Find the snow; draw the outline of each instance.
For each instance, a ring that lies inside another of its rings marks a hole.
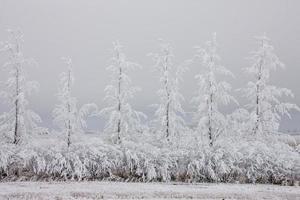
[[[4,182],[0,184],[0,199],[39,199],[43,200],[52,199],[130,199],[273,199],[287,199],[294,200],[300,198],[300,191],[299,187],[271,185],[227,184],[207,184],[203,183],[199,184],[181,184],[173,182],[169,183],[136,183],[114,182],[33,182]]]
[[[289,116],[289,109],[300,110],[295,104],[283,102],[283,96],[293,96],[290,90],[270,85],[270,76],[277,67],[282,65],[268,40],[264,37],[256,52],[252,52],[252,65],[246,69],[253,76],[245,91],[250,105],[237,105],[236,110],[228,114],[221,112],[224,106],[235,99],[231,96],[230,85],[222,80],[222,75],[232,74],[224,67],[219,65],[220,59],[216,52],[217,48],[215,33],[211,42],[206,43],[205,48],[198,51],[196,56],[201,63],[195,63],[198,67],[198,96],[195,101],[197,108],[190,112],[196,112],[195,122],[187,121],[187,113],[181,104],[185,98],[180,92],[183,80],[182,75],[192,61],[188,60],[184,67],[173,63],[173,53],[169,43],[163,44],[158,54],[152,54],[158,72],[161,86],[158,92],[159,104],[155,113],[156,119],[152,122],[143,114],[134,110],[137,105],[131,105],[131,99],[140,98],[136,93],[138,88],[134,87],[130,78],[131,70],[141,66],[127,60],[119,43],[114,43],[110,64],[107,68],[111,77],[109,84],[105,89],[106,94],[104,98],[106,105],[99,113],[96,104],[85,104],[78,110],[76,97],[71,92],[73,80],[71,69],[71,59],[65,59],[69,70],[61,75],[59,91],[57,95],[59,103],[54,110],[54,119],[59,129],[43,132],[37,124],[40,120],[38,115],[28,109],[30,102],[26,100],[35,84],[26,80],[25,59],[19,48],[18,37],[4,48],[10,51],[6,65],[8,76],[4,91],[0,90],[10,111],[0,115],[0,181],[50,181],[89,180],[146,182],[153,181],[161,182],[178,181],[182,182],[241,183],[269,183],[287,185],[299,185],[300,177],[300,147],[292,137],[277,134],[282,114]],[[107,117],[105,130],[94,136],[83,133],[88,129],[85,118],[91,115],[103,115]],[[193,129],[194,123],[199,125]],[[220,194],[214,190],[212,194]],[[187,123],[192,123],[190,128]]]

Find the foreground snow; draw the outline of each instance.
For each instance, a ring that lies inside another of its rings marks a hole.
[[[294,200],[300,198],[300,191],[299,187],[271,185],[260,185],[238,184],[189,184],[167,183],[134,183],[112,182],[38,182],[4,182],[0,184],[0,200],[5,199],[25,199],[39,199],[43,200],[58,199],[64,200],[67,199],[123,199],[219,199],[217,200],[226,199],[287,199]]]

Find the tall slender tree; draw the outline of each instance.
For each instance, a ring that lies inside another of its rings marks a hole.
[[[208,41],[205,46],[205,48],[197,48],[197,52],[194,58],[194,61],[200,60],[203,71],[194,77],[198,80],[198,88],[199,86],[198,94],[194,99],[193,97],[193,102],[197,105],[198,109],[194,117],[198,122],[198,126],[197,130],[200,132],[203,132],[208,135],[209,141],[210,146],[212,146],[219,135],[225,130],[225,126],[226,120],[223,114],[219,110],[219,105],[226,105],[232,101],[237,103],[234,97],[229,94],[231,88],[230,84],[224,81],[218,81],[218,75],[227,75],[234,76],[231,72],[223,66],[219,64],[220,58],[217,53],[217,49],[216,34],[214,33],[211,41]]]
[[[5,83],[5,90],[1,92],[1,97],[5,99],[9,106],[9,112],[2,114],[1,130],[7,133],[12,133],[8,135],[13,135],[13,144],[19,144],[23,140],[27,133],[32,133],[41,132],[43,129],[36,124],[42,121],[38,114],[28,108],[28,102],[27,98],[31,93],[33,91],[37,91],[38,87],[38,83],[34,81],[28,81],[27,76],[25,72],[25,68],[29,65],[36,64],[32,59],[25,58],[22,52],[21,45],[23,41],[23,35],[20,31],[16,31],[8,30],[10,37],[1,50],[8,54],[9,59],[4,65],[4,69],[9,72],[9,77]]]
[[[160,52],[156,54],[151,54],[155,63],[155,67],[159,74],[159,80],[161,84],[161,87],[158,91],[158,95],[160,99],[160,103],[157,105],[157,109],[155,113],[156,119],[153,121],[157,122],[154,124],[159,126],[158,130],[165,137],[168,142],[171,138],[178,137],[180,133],[186,131],[185,121],[184,121],[183,117],[185,113],[183,109],[181,104],[184,100],[183,96],[180,92],[180,84],[182,80],[182,75],[187,69],[186,65],[182,65],[174,69],[174,66],[172,60],[174,56],[172,46],[168,43],[162,41],[160,45]]]
[[[54,123],[60,127],[61,131],[65,133],[66,137],[67,145],[69,148],[72,142],[72,138],[75,133],[84,133],[83,129],[86,128],[86,118],[91,115],[95,114],[97,111],[97,106],[94,104],[84,104],[78,111],[77,104],[77,99],[72,96],[72,90],[75,79],[74,79],[72,67],[72,60],[69,58],[63,58],[64,63],[67,65],[67,71],[60,74],[59,90],[57,96],[60,103],[55,107],[53,111]]]
[[[53,111],[54,121],[56,124],[60,126],[62,130],[66,132],[67,142],[67,143],[68,148],[71,144],[71,134],[72,136],[75,129],[76,120],[77,108],[77,104],[76,106],[77,101],[76,98],[72,97],[71,93],[72,91],[72,87],[74,82],[74,78],[72,72],[72,62],[70,58],[63,58],[64,61],[67,66],[67,72],[65,72],[61,73],[60,78],[60,86],[59,91],[57,95],[58,99],[61,103],[62,104],[57,105]]]
[[[270,43],[270,39],[263,35],[255,38],[259,46],[257,50],[251,53],[250,61],[252,61],[252,65],[246,68],[246,72],[255,77],[255,81],[249,81],[247,87],[244,91],[246,97],[252,102],[247,106],[253,109],[251,116],[253,127],[252,133],[255,135],[272,133],[278,131],[281,115],[287,115],[290,117],[289,111],[292,109],[300,110],[298,106],[294,104],[285,102],[281,102],[280,97],[284,96],[288,96],[293,97],[293,93],[289,89],[285,88],[279,88],[270,84],[270,79],[271,71],[274,71],[279,68],[284,68],[284,64],[282,63],[274,52],[274,47]]]
[[[117,42],[113,42],[113,56],[110,60],[110,65],[106,68],[111,74],[111,80],[109,85],[105,89],[106,95],[104,99],[108,107],[103,108],[100,112],[100,114],[106,116],[108,120],[105,128],[105,132],[111,134],[111,137],[114,143],[120,144],[124,139],[129,138],[134,134],[138,132],[142,131],[142,127],[141,122],[142,118],[146,116],[143,113],[133,110],[129,102],[130,99],[134,97],[135,93],[140,89],[137,87],[133,87],[131,84],[131,80],[129,76],[129,72],[139,66],[138,64],[128,61],[125,55],[122,50],[122,46]]]

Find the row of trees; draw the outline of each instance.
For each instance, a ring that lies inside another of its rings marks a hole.
[[[160,45],[160,51],[155,54],[151,54],[157,70],[161,87],[158,91],[159,102],[156,106],[155,120],[150,123],[152,130],[168,143],[175,143],[178,138],[189,129],[184,119],[185,112],[182,106],[184,98],[180,91],[180,87],[183,80],[182,76],[188,69],[189,64],[197,64],[203,70],[195,76],[198,84],[198,95],[191,100],[197,108],[194,117],[194,121],[197,125],[194,131],[208,137],[209,145],[213,146],[218,137],[226,132],[228,123],[247,118],[249,122],[246,126],[252,131],[248,133],[254,137],[278,132],[279,124],[282,115],[289,115],[291,109],[300,110],[297,105],[280,101],[280,96],[293,96],[293,92],[285,88],[279,88],[270,84],[270,73],[280,67],[285,67],[275,54],[269,39],[265,35],[256,38],[258,49],[251,54],[251,66],[245,69],[253,78],[242,91],[249,100],[249,104],[246,109],[240,108],[228,116],[219,111],[219,107],[233,102],[238,105],[237,100],[230,94],[231,88],[230,84],[222,80],[222,76],[235,76],[229,70],[220,64],[220,57],[217,52],[216,34],[213,34],[212,39],[205,44],[203,48],[197,48],[195,56],[184,64],[177,67],[172,62],[174,56],[172,47],[169,43],[162,41]],[[144,114],[133,109],[129,102],[140,88],[132,86],[129,71],[139,68],[138,64],[128,61],[120,44],[116,41],[113,45],[111,64],[107,68],[111,76],[111,82],[105,89],[106,94],[105,99],[107,106],[99,111],[97,104],[87,104],[78,109],[76,98],[72,96],[72,89],[74,82],[74,78],[72,74],[72,62],[70,58],[62,58],[68,69],[60,75],[59,90],[57,95],[59,103],[55,108],[53,112],[54,121],[66,135],[68,148],[72,143],[72,135],[85,132],[87,116],[100,115],[107,117],[107,121],[104,132],[108,134],[113,143],[120,144],[134,135],[148,131],[147,126],[143,123],[146,118]],[[21,50],[21,44],[24,36],[18,31],[10,31],[10,40],[2,45],[1,51],[7,52],[9,60],[4,64],[3,68],[8,71],[9,77],[5,83],[5,89],[0,94],[9,106],[9,111],[2,114],[0,120],[1,124],[0,131],[7,138],[13,137],[13,143],[18,144],[29,134],[45,132],[44,128],[37,126],[41,119],[35,112],[29,109],[27,97],[38,88],[38,83],[27,80],[26,67],[36,63],[31,59],[25,58]]]

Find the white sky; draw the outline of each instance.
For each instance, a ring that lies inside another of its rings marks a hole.
[[[229,80],[235,89],[245,86],[251,78],[242,72],[242,68],[250,64],[245,58],[256,48],[253,36],[266,32],[273,42],[277,54],[286,65],[286,70],[280,70],[273,74],[272,81],[275,85],[287,87],[293,90],[296,96],[293,101],[300,105],[299,71],[300,63],[299,59],[300,47],[300,1],[296,0],[174,0],[154,0],[150,1],[142,0],[60,0],[0,0],[0,41],[7,40],[6,28],[12,29],[21,28],[25,36],[24,53],[27,57],[33,57],[39,64],[39,68],[32,68],[28,70],[31,79],[39,81],[40,85],[40,91],[31,97],[31,106],[43,117],[46,126],[51,126],[51,111],[57,102],[54,95],[57,91],[58,74],[66,69],[59,57],[70,56],[73,60],[76,82],[73,94],[79,98],[79,104],[94,102],[103,107],[104,86],[109,82],[109,76],[105,70],[112,45],[112,41],[119,40],[123,45],[128,58],[142,65],[143,69],[137,71],[132,74],[134,84],[142,87],[143,91],[139,93],[133,102],[136,109],[144,111],[149,115],[153,114],[150,104],[157,103],[158,99],[155,93],[159,86],[156,74],[153,70],[152,59],[146,56],[149,52],[154,52],[158,50],[157,38],[163,38],[171,42],[174,46],[175,64],[179,64],[192,57],[194,52],[193,47],[202,44],[210,38],[212,32],[217,32],[217,38],[220,47],[219,52],[224,65],[236,74],[236,79]],[[194,76],[200,69],[193,65],[190,70],[185,76],[185,81],[181,89],[187,100],[191,99],[196,89],[196,84]],[[283,120],[282,130],[299,128],[300,114],[294,114],[294,120]],[[90,123],[96,128],[101,128],[103,120],[97,119]],[[0,81],[5,80],[6,74],[1,71],[0,76]],[[184,107],[190,112],[191,107],[188,101]],[[0,54],[0,64],[4,62],[5,56]],[[6,106],[0,103],[0,111],[6,110]],[[233,94],[240,99],[238,93]]]

